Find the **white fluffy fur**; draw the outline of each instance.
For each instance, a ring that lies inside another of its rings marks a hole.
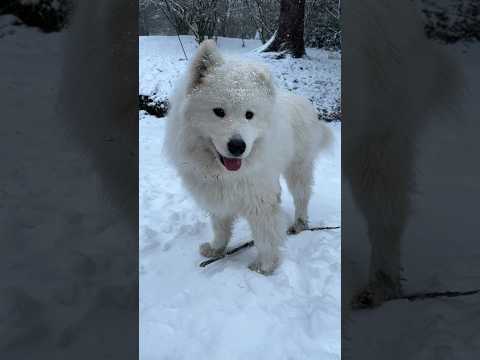
[[[351,187],[353,199],[345,200],[350,192],[341,190],[343,201],[347,204],[353,201],[366,222],[371,249],[368,282],[364,287],[355,264],[358,256],[355,245],[357,235],[352,232],[350,236],[343,232],[342,247],[342,319],[347,319],[351,301],[357,307],[378,306],[386,300],[401,296],[402,260],[401,256],[402,238],[411,214],[411,197],[415,189],[417,148],[424,131],[433,123],[437,127],[449,117],[445,104],[451,104],[463,77],[449,57],[447,52],[431,40],[427,39],[422,21],[414,2],[404,1],[387,1],[381,4],[374,0],[368,0],[357,6],[349,7],[346,17],[352,25],[345,29],[345,48],[349,48],[349,65],[344,67],[344,73],[349,85],[342,88],[343,106],[345,118],[352,119],[348,124],[348,131],[342,132],[342,143],[346,144],[342,151],[342,176]]]
[[[200,245],[200,252],[205,256],[211,256],[223,252],[229,241],[234,221],[239,217],[247,218],[259,256],[248,268],[264,274],[272,273],[279,263],[279,247],[286,236],[286,228],[280,208],[280,174],[285,176],[296,206],[295,221],[289,230],[294,233],[305,229],[308,222],[307,209],[312,187],[314,159],[321,148],[326,146],[331,137],[330,130],[318,120],[315,110],[308,100],[279,90],[275,87],[270,74],[263,65],[230,59],[226,61],[217,50],[213,41],[207,40],[201,44],[184,78],[179,84],[171,101],[171,108],[168,115],[165,148],[185,185],[199,205],[210,213],[214,232],[214,241]],[[246,144],[241,167],[238,171],[229,171],[221,164],[219,154],[230,158],[227,143],[233,135],[240,136]],[[222,119],[214,114],[213,109],[218,107],[225,109],[226,116]],[[252,111],[255,115],[250,121],[245,118],[246,111]]]

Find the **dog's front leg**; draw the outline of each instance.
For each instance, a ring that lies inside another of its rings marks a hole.
[[[202,256],[209,257],[214,257],[223,254],[230,239],[232,234],[232,229],[234,218],[232,217],[219,217],[212,214],[211,219],[212,224],[214,233],[214,240],[210,243],[207,242],[200,245],[200,252]]]
[[[285,224],[280,209],[279,205],[275,205],[268,208],[260,210],[256,214],[246,217],[249,223],[251,228],[254,242],[258,252],[256,260],[249,265],[249,269],[265,275],[271,274],[279,264],[280,258],[279,247],[286,237]]]
[[[385,300],[399,297],[402,293],[401,280],[401,240],[404,224],[404,219],[397,219],[387,224],[381,224],[369,225],[369,236],[371,244],[371,250],[369,282],[370,287],[363,295],[367,297],[357,299],[365,303],[361,305],[372,306],[380,304]]]
[[[383,137],[372,137],[368,138],[351,152],[345,154],[347,164],[345,173],[351,181],[353,195],[358,206],[367,221],[368,232],[371,248],[369,283],[366,288],[359,292],[352,303],[356,307],[372,307],[380,305],[386,300],[397,298],[402,295],[401,276],[401,242],[410,211],[410,198],[414,181],[413,145],[406,140],[396,136],[390,136],[388,134]]]

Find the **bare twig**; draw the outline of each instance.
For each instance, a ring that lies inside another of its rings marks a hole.
[[[207,260],[200,263],[199,267],[204,267],[214,262],[231,255],[236,253],[246,248],[252,247],[254,244],[253,240],[243,244],[228,251],[227,251],[223,254],[213,258],[211,258]]]
[[[160,9],[165,17],[175,29],[177,36],[178,40],[180,44],[186,60],[188,61],[188,58],[179,34],[178,29],[178,24],[176,20],[174,25],[173,22],[167,15],[165,11],[161,6]],[[170,11],[170,8],[168,2],[166,2],[166,4],[169,8]]]
[[[407,295],[402,296],[398,298],[391,300],[406,299],[410,301],[421,300],[433,298],[444,297],[455,297],[469,295],[480,294],[480,289],[474,289],[476,290],[462,291],[452,291],[438,292],[422,293],[418,293]]]
[[[326,230],[338,229],[341,227],[339,226],[334,226],[332,227],[326,226],[324,227],[314,227],[306,229],[307,230],[311,231]]]

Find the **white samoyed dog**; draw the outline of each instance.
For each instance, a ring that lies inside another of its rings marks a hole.
[[[219,53],[213,40],[207,40],[201,44],[184,77],[177,87],[171,100],[166,129],[165,148],[167,155],[175,166],[186,187],[199,205],[210,214],[214,232],[214,241],[200,245],[200,252],[203,256],[212,257],[223,253],[232,235],[232,227],[236,218],[243,217],[249,222],[258,257],[248,268],[263,274],[271,274],[279,264],[279,247],[286,238],[287,228],[280,205],[281,195],[279,176],[283,174],[295,201],[295,220],[287,232],[297,233],[308,228],[308,217],[307,210],[312,188],[314,160],[319,151],[327,146],[331,138],[331,131],[323,122],[318,120],[315,109],[309,101],[276,88],[269,72],[264,65],[232,59],[226,59]]]

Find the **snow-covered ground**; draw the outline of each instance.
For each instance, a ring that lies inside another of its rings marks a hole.
[[[332,111],[338,108],[340,96],[340,53],[318,49],[308,48],[306,58],[299,59],[285,58],[279,60],[271,58],[277,54],[258,53],[253,50],[261,46],[261,42],[257,40],[245,40],[245,48],[241,39],[226,38],[218,37],[217,46],[227,55],[240,56],[247,59],[267,62],[279,85],[313,101],[318,110]],[[183,73],[188,63],[176,36],[149,36],[140,38],[139,45],[140,60],[139,75],[139,93],[143,95],[149,95],[155,99],[163,100],[168,98],[176,79]],[[181,36],[181,40],[188,58],[191,59],[197,46],[198,46],[192,36]]]
[[[204,359],[208,360],[263,359],[340,359],[340,230],[308,232],[289,237],[282,250],[283,263],[272,276],[266,277],[248,270],[247,266],[254,257],[256,249],[252,248],[232,258],[201,268],[197,265],[203,260],[198,251],[199,244],[212,239],[212,232],[207,214],[197,207],[164,157],[162,147],[166,119],[159,119],[140,112],[140,355],[142,360],[174,359]],[[241,39],[221,39],[219,45],[221,51],[267,62],[281,86],[313,99],[317,107],[326,109],[334,107],[339,97],[340,85],[340,56],[315,49],[307,49],[309,59],[293,60],[288,58],[278,60],[250,51],[261,44],[257,41],[248,41],[243,49]],[[179,75],[185,70],[186,62],[176,37],[140,37],[140,93],[166,98]],[[336,141],[331,151],[318,158],[315,176],[316,185],[310,207],[312,225],[340,225],[340,123],[331,123]],[[235,225],[232,245],[250,240],[250,231],[246,222],[242,221]],[[293,217],[293,202],[283,182],[283,209]],[[194,52],[195,44],[190,37],[182,37],[189,59]]]

